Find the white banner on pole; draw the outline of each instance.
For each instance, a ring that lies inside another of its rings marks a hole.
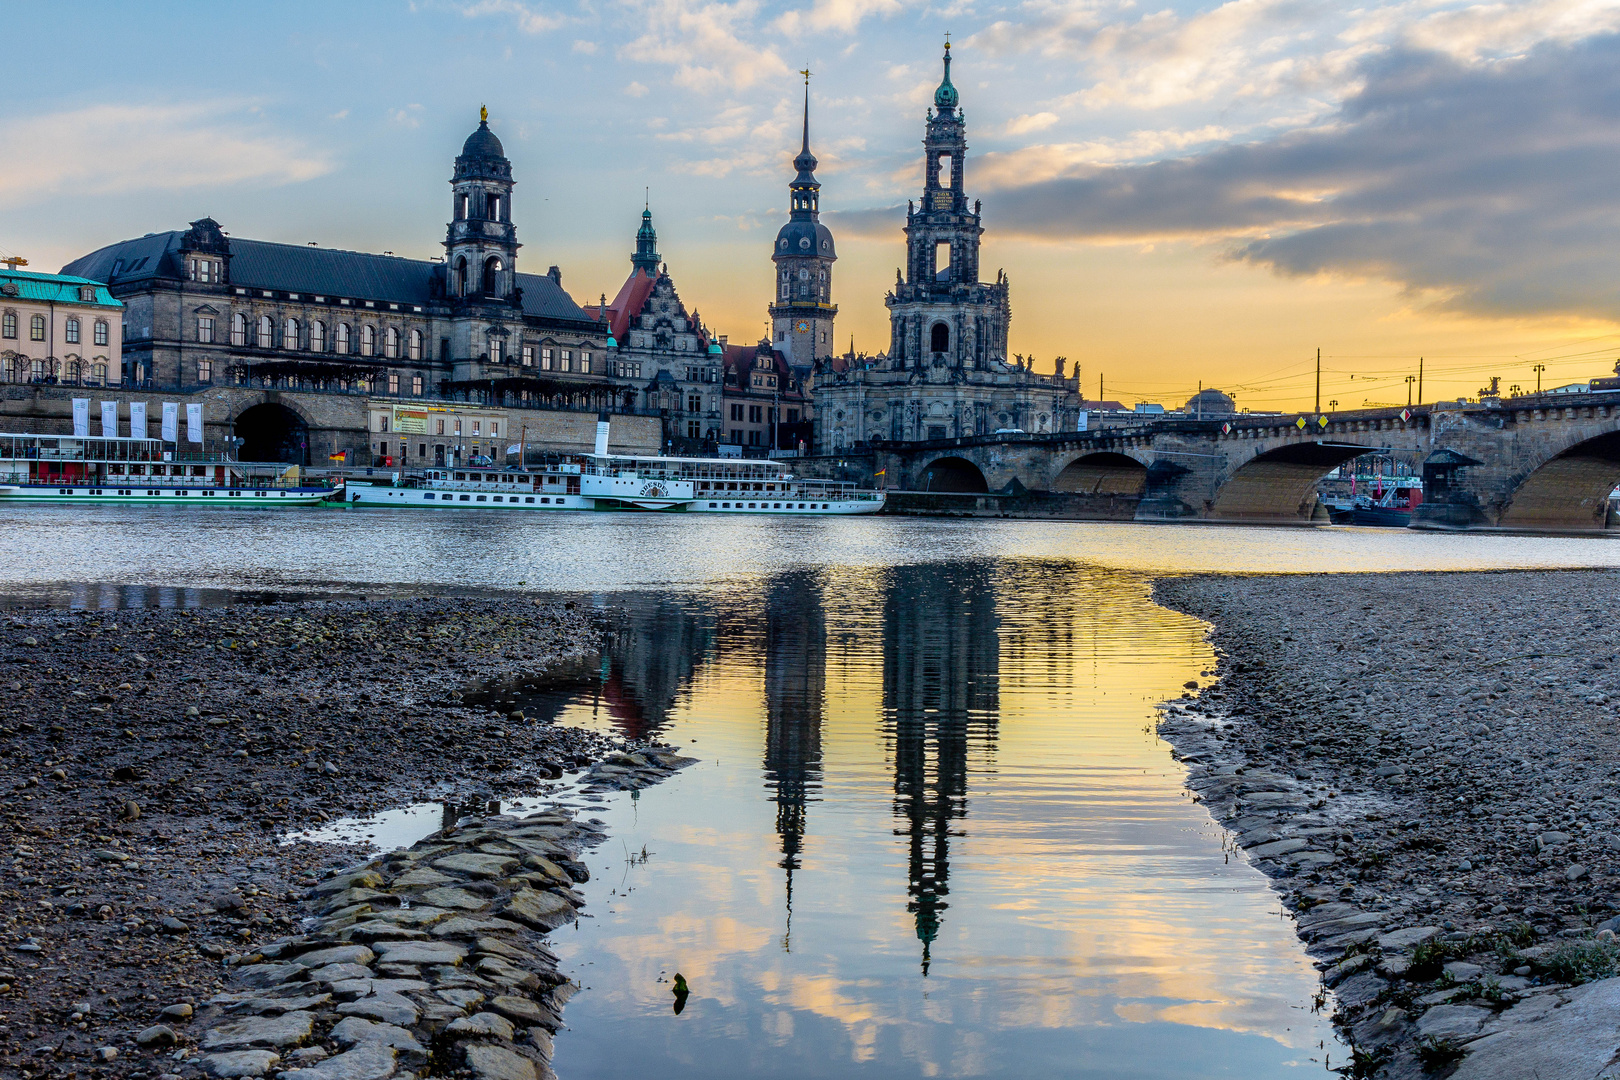
[[[118,434],[118,403],[114,401],[104,401],[100,403],[102,436],[108,438],[116,438]]]
[[[203,405],[199,403],[190,403],[186,405],[187,427],[187,438],[190,443],[202,444],[204,440]]]
[[[146,402],[131,402],[129,406],[130,418],[130,434],[132,438],[144,439],[148,437],[146,409]]]
[[[1089,415],[1088,411],[1083,410],[1078,413],[1076,432],[1086,432],[1088,428]]]
[[[73,433],[74,437],[89,437],[89,399],[73,398],[72,403]]]
[[[178,442],[178,403],[172,402],[163,402],[161,406],[161,440],[168,442]]]

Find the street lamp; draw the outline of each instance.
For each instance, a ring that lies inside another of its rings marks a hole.
[[[1335,410],[1338,404],[1337,400],[1335,399],[1329,401],[1330,411]]]
[[[1404,378],[1408,386],[1408,406],[1412,406],[1412,391],[1413,385],[1417,380],[1416,375],[1409,375]]]
[[[1545,364],[1538,364],[1534,365],[1532,370],[1537,374],[1537,380],[1536,393],[1541,394],[1541,374],[1545,369]]]

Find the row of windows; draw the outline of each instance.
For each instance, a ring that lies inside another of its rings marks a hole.
[[[551,370],[589,374],[594,370],[591,353],[584,350],[560,349],[523,345],[520,354],[521,367],[535,367],[538,352],[538,370]],[[490,342],[490,362],[500,362],[499,339],[491,337]]]
[[[7,311],[0,318],[0,337],[15,340],[18,336],[18,318],[15,312]],[[47,323],[44,315],[36,314],[30,318],[30,341],[46,341]],[[71,344],[81,343],[81,320],[76,317],[70,317],[65,320],[64,333],[65,342]],[[93,326],[93,340],[95,345],[102,346],[109,345],[110,324],[104,320],[96,320]]]
[[[108,365],[104,363],[87,365],[77,360],[57,360],[7,357],[0,361],[0,380],[8,383],[57,378],[70,383],[79,383],[87,378],[92,385],[105,384],[108,374]]]
[[[326,323],[320,320],[312,320],[305,325],[295,318],[287,318],[281,326],[281,347],[288,350],[329,351],[347,355],[358,346],[359,355],[376,356],[378,344],[377,327],[363,323],[356,334],[348,323],[337,323],[329,332]],[[268,315],[259,317],[251,327],[245,315],[236,313],[231,320],[231,345],[236,346],[255,345],[262,348],[274,348],[276,343],[274,320]],[[409,359],[423,359],[423,336],[420,330],[412,329],[403,338],[397,327],[385,327],[381,335],[382,356],[399,359],[402,346]],[[200,315],[197,319],[196,338],[199,343],[212,343],[216,341],[215,319]]]
[[[775,423],[778,415],[776,408],[758,405],[747,405],[747,423]],[[733,402],[730,407],[730,420],[740,422],[744,420],[744,404]],[[799,418],[799,409],[790,407],[786,412],[786,423],[797,423]]]
[[[436,435],[464,436],[463,422],[462,418],[453,418],[451,431],[446,430],[447,420],[443,417],[436,417]],[[470,423],[470,437],[480,437],[484,435],[482,428],[483,421],[474,418]],[[500,422],[492,419],[489,423],[488,437],[497,440],[500,436]],[[390,418],[385,414],[378,418],[379,422],[378,432],[388,432],[390,428]]]

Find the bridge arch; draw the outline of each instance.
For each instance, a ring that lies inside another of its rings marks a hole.
[[[1236,469],[1217,491],[1210,509],[1210,518],[1235,521],[1298,523],[1311,520],[1316,509],[1316,482],[1333,469],[1357,457],[1378,450],[1378,446],[1360,446],[1338,443],[1305,442],[1286,445],[1260,453]]]
[[[248,406],[238,412],[233,421],[236,436],[244,440],[238,457],[244,461],[281,462],[302,465],[309,465],[309,421],[301,412],[284,401],[263,400]]]
[[[973,462],[961,457],[949,456],[937,459],[923,468],[919,476],[925,491],[937,492],[988,493],[989,487],[985,475]]]
[[[1053,491],[1099,495],[1141,495],[1146,488],[1148,475],[1147,466],[1126,454],[1115,452],[1095,452],[1081,455],[1068,463],[1058,473],[1053,482]]]
[[[1581,530],[1606,528],[1608,495],[1620,481],[1620,431],[1610,431],[1578,441],[1558,452],[1533,469],[1515,486],[1505,503],[1497,525],[1506,528]]]

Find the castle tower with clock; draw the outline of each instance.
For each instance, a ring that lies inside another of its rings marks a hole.
[[[808,86],[810,73],[806,69],[803,137],[801,150],[793,163],[797,173],[790,185],[790,218],[777,235],[773,252],[776,275],[774,298],[769,308],[773,330],[773,345],[792,366],[806,368],[832,355],[836,306],[831,302],[832,269],[837,257],[831,231],[819,221],[819,183],[813,175],[818,163],[808,144]]]

